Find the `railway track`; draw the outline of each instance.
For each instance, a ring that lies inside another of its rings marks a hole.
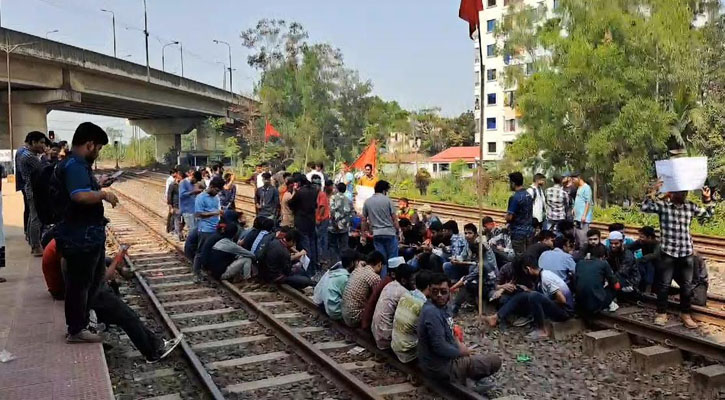
[[[410,202],[413,207],[418,207],[424,204],[430,204],[434,213],[444,220],[449,219],[456,220],[459,224],[470,223],[478,224],[477,217],[479,210],[475,207],[465,206],[444,202],[412,200]],[[725,237],[697,234],[692,234],[693,242],[697,251],[707,258],[716,261],[725,262]],[[255,213],[253,196],[241,194],[241,192],[253,192],[247,184],[238,184],[237,204],[239,208],[252,215]],[[133,178],[149,184],[163,187],[163,180],[167,175],[155,172],[148,172],[144,176],[131,174]],[[505,224],[505,211],[484,207],[482,213],[492,217],[498,224]],[[630,237],[637,237],[639,227],[627,227],[624,233]],[[602,231],[603,233],[607,232],[608,224],[594,221],[591,226]]]
[[[134,241],[127,260],[135,270],[136,277],[171,332],[185,334],[182,350],[213,398],[246,398],[275,395],[282,398],[431,398],[472,399],[481,397],[463,387],[445,385],[419,377],[415,370],[397,362],[391,354],[376,351],[374,346],[356,333],[335,324],[317,310],[308,298],[289,288],[266,285],[250,285],[239,287],[227,282],[194,283],[189,264],[183,257],[182,243],[165,234],[164,220],[159,213],[116,189],[123,205],[109,212],[111,233],[121,242]]]

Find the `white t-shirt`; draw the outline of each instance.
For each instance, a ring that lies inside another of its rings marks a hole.
[[[321,184],[324,185],[325,178],[323,173],[319,171],[311,171],[306,174],[307,179],[311,182],[312,182],[312,177],[316,175],[320,177]]]
[[[263,177],[261,176],[265,173],[261,172],[263,173],[258,173],[256,177],[256,182],[257,188],[264,186]]]
[[[164,203],[165,202],[167,201],[167,195],[169,187],[170,187],[171,183],[173,183],[175,178],[172,176],[168,176],[165,182],[165,188],[163,196]]]
[[[567,284],[554,272],[547,270],[541,270],[541,292],[549,298],[553,298],[554,294],[560,291],[564,295],[569,306],[573,307],[573,298],[570,290]]]

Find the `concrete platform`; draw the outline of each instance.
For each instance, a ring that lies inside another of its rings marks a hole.
[[[52,299],[48,292],[42,275],[41,258],[31,257],[29,247],[25,241],[22,226],[23,202],[21,192],[14,192],[14,184],[3,183],[3,211],[6,242],[6,268],[0,269],[0,276],[6,278],[8,282],[0,283],[0,353],[4,348],[17,358],[0,364],[0,399],[66,400],[114,399],[102,344],[65,344],[65,327],[64,303]]]

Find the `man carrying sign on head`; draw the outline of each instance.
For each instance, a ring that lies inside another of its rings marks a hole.
[[[658,214],[660,223],[662,259],[658,266],[658,272],[655,286],[657,291],[657,312],[655,320],[655,324],[662,326],[667,324],[668,317],[666,313],[668,301],[668,292],[675,272],[681,275],[680,292],[681,318],[685,327],[693,329],[698,326],[692,318],[690,314],[692,291],[692,281],[694,265],[693,244],[690,229],[692,219],[696,217],[701,220],[710,219],[713,214],[714,207],[711,203],[710,188],[706,186],[702,188],[702,202],[706,205],[704,209],[687,199],[688,190],[667,192],[668,201],[656,200],[655,195],[664,182],[658,181],[650,191],[641,206],[643,212]]]

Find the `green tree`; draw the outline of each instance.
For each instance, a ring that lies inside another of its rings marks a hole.
[[[521,65],[531,61],[531,54],[536,55],[535,73],[527,77],[518,66],[505,70],[506,80],[518,83],[517,105],[525,132],[507,151],[508,157],[521,157],[515,160],[529,167],[540,167],[547,164],[555,169],[569,168],[585,171],[592,178],[595,191],[599,188],[605,201],[610,188],[618,197],[634,195],[653,172],[652,160],[667,156],[668,144],[672,143],[677,122],[688,117],[693,108],[689,104],[678,108],[676,98],[688,98],[697,91],[699,76],[696,54],[701,45],[701,33],[690,27],[695,15],[687,0],[645,0],[634,2],[623,0],[562,0],[553,19],[543,22],[541,9],[520,5],[498,33],[502,39],[507,39],[501,50],[511,56],[513,65]],[[611,186],[601,185],[608,181]]]

